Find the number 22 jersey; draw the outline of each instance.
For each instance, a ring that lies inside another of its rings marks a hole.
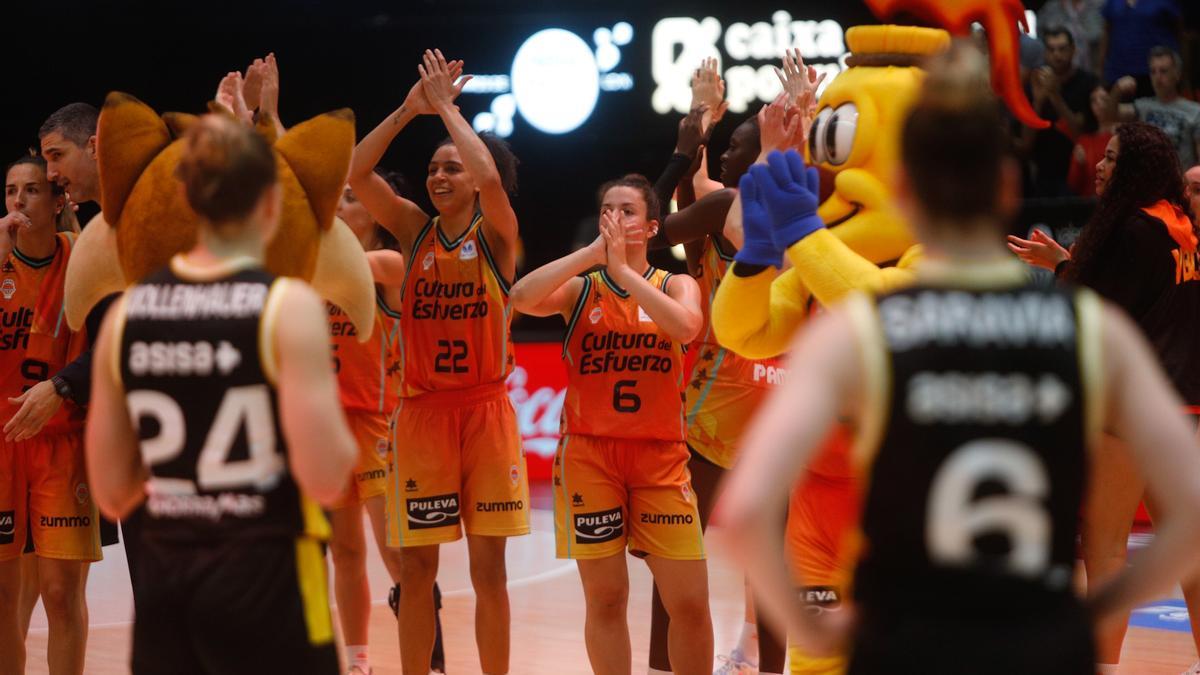
[[[569,318],[564,345],[564,356],[568,372],[568,383],[563,410],[563,433],[616,438],[684,441],[686,436],[683,405],[683,346],[660,329],[627,291],[616,284],[603,269],[585,276],[580,295]],[[650,267],[645,273],[646,280],[665,294],[672,274]]]
[[[510,331],[511,307],[508,296],[510,285],[500,272],[483,231],[483,217],[477,213],[472,223],[456,240],[450,240],[440,227],[440,217],[432,218],[417,236],[403,284],[399,344],[401,371],[400,398],[409,398],[432,392],[465,389],[492,383],[503,383],[515,365]]]

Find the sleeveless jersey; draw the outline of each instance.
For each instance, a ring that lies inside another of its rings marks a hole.
[[[687,444],[706,459],[724,468],[732,468],[737,452],[737,443],[750,418],[769,389],[782,382],[785,372],[779,358],[755,360],[747,359],[718,344],[711,324],[711,306],[720,283],[733,259],[733,252],[726,252],[717,238],[709,235],[705,242],[696,279],[700,287],[704,322],[702,331],[691,347],[698,350],[686,390]]]
[[[331,345],[341,404],[344,410],[390,414],[397,402],[399,364],[397,346],[399,327],[399,313],[388,306],[381,294],[377,293],[377,304],[373,334],[366,343],[358,342],[356,329],[346,314],[336,305],[327,302]]]
[[[143,529],[145,537],[188,543],[248,537],[296,537],[304,534],[325,536],[328,527],[316,506],[302,496],[288,468],[288,448],[280,427],[278,401],[273,379],[275,364],[273,336],[281,287],[289,282],[245,265],[204,281],[189,280],[179,259],[130,289],[122,301],[124,324],[119,333],[118,370],[141,446],[142,458],[150,473]]]
[[[417,236],[403,283],[399,343],[401,371],[400,398],[406,398],[436,391],[463,389],[504,381],[512,370],[514,361],[510,328],[511,308],[508,296],[510,284],[499,271],[482,229],[482,216],[477,214],[471,226],[456,240],[450,241],[441,230],[439,217],[432,218]]]
[[[38,383],[49,379],[65,366],[68,347],[73,335],[62,318],[56,320],[56,331],[52,334],[34,334],[34,316],[44,283],[53,282],[49,277],[52,268],[61,256],[69,255],[70,240],[60,233],[55,254],[45,259],[33,259],[24,255],[14,247],[8,258],[0,262],[0,384],[0,418],[7,422],[20,408],[20,404],[8,403],[9,397],[17,397]],[[82,412],[72,401],[66,401],[43,427],[42,435],[82,429]]]
[[[684,441],[686,433],[683,415],[683,347],[661,330],[630,295],[613,281],[604,269],[587,275],[567,326],[563,352],[569,374],[563,409],[563,433],[617,438]],[[671,274],[651,267],[644,273],[647,280],[665,293]]]
[[[865,493],[861,524],[865,550],[855,577],[856,595],[861,605],[893,612],[926,612],[946,618],[946,608],[968,604],[973,616],[1009,616],[1070,602],[1078,516],[1084,489],[1088,445],[1095,416],[1087,412],[1099,395],[1087,390],[1099,359],[1098,302],[1089,291],[1035,287],[1022,280],[1005,285],[993,279],[988,287],[956,287],[923,284],[878,299],[874,344],[863,350],[878,355],[873,401],[883,402],[883,440],[872,456],[862,455]]]

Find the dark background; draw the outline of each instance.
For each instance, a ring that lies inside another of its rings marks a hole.
[[[202,111],[224,72],[244,69],[253,58],[274,50],[281,69],[281,116],[287,126],[334,108],[349,107],[355,110],[360,137],[398,106],[417,77],[416,66],[423,48],[439,46],[448,57],[465,59],[467,73],[507,74],[517,47],[536,30],[557,26],[574,32],[590,43],[593,29],[628,20],[635,28],[634,42],[622,49],[622,60],[615,70],[633,74],[636,88],[629,92],[602,92],[591,119],[580,129],[562,136],[545,135],[517,119],[510,141],[521,160],[519,193],[514,202],[527,252],[526,270],[565,252],[580,221],[595,210],[594,192],[601,182],[628,172],[641,172],[654,179],[671,153],[679,114],[657,115],[649,104],[654,85],[650,70],[651,29],[659,19],[670,16],[717,17],[725,29],[733,22],[770,21],[773,11],[784,8],[796,19],[834,19],[846,27],[875,20],[860,2],[738,0],[732,3],[593,1],[494,1],[272,0],[265,2],[61,1],[7,6],[4,12],[5,104],[0,129],[0,157],[9,162],[36,143],[36,129],[49,113],[66,103],[79,100],[99,105],[109,90],[130,92],[158,110]],[[383,164],[406,174],[419,201],[428,207],[423,183],[426,161],[445,133],[436,117],[419,119],[400,135]],[[458,100],[468,120],[488,106],[493,96],[465,95]],[[714,159],[743,115],[730,115],[713,136]]]

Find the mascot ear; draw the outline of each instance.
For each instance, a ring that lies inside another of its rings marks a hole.
[[[342,109],[321,115],[293,127],[275,142],[275,148],[295,175],[312,208],[318,227],[327,231],[332,225],[334,216],[348,173],[349,165],[355,142],[354,115],[350,109]]]
[[[170,131],[174,138],[180,138],[200,119],[195,115],[184,113],[173,112],[163,113],[162,118]]]
[[[97,128],[97,158],[101,190],[101,209],[107,222],[116,226],[133,187],[148,165],[171,141],[171,134],[166,124],[151,108],[132,96],[118,91],[108,95],[103,106]]]

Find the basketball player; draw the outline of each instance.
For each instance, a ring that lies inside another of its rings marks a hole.
[[[209,115],[187,131],[179,172],[189,204],[203,219],[197,245],[128,291],[105,319],[97,346],[87,433],[87,452],[96,499],[103,511],[119,518],[146,500],[139,550],[141,574],[136,578],[132,669],[134,673],[336,673],[338,669],[321,544],[329,527],[316,503],[333,504],[345,487],[358,451],[339,407],[323,303],[303,282],[273,277],[261,268],[263,243],[278,222],[281,204],[274,154],[260,134],[227,118]]]
[[[97,511],[89,492],[82,448],[83,414],[73,402],[58,406],[33,430],[11,426],[30,390],[66,365],[81,349],[80,337],[59,325],[66,266],[73,241],[73,233],[56,233],[56,220],[68,206],[65,196],[49,181],[44,160],[25,156],[5,169],[5,215],[0,222],[0,372],[4,390],[0,396],[0,418],[9,426],[0,445],[0,672],[24,672],[24,633],[36,594],[41,595],[49,624],[48,661],[50,673],[82,673],[87,634],[86,601],[83,591],[88,563],[101,559]],[[22,556],[27,543],[32,543],[36,558],[23,565]]]
[[[1140,464],[1171,517],[1135,565],[1097,598],[1092,609],[1100,620],[1168,588],[1191,570],[1200,533],[1200,454],[1166,379],[1131,321],[1087,290],[1034,286],[1003,246],[1007,220],[1019,206],[1019,171],[1005,153],[998,106],[988,90],[986,61],[972,46],[958,44],[931,66],[929,78],[902,131],[901,205],[928,252],[916,286],[871,300],[857,295],[801,332],[792,351],[788,382],[773,395],[751,429],[717,513],[771,612],[808,653],[830,653],[848,637],[851,612],[812,614],[793,592],[776,527],[791,483],[839,415],[856,424],[855,466],[863,476],[862,552],[855,575],[855,619],[850,673],[1094,673],[1091,624],[1071,587],[1078,519],[1089,464],[1101,427],[1115,427],[1134,444]],[[758,204],[784,227],[813,201],[799,154],[771,155],[770,166],[752,169]]]
[[[707,573],[699,513],[690,480],[683,403],[683,347],[697,336],[703,321],[698,287],[693,279],[653,268],[646,260],[646,241],[656,233],[658,222],[647,215],[659,213],[652,185],[642,176],[628,176],[601,187],[601,235],[591,245],[529,273],[513,289],[512,300],[517,310],[537,316],[561,315],[568,322],[563,354],[569,370],[561,439],[554,466],[557,557],[577,560],[586,600],[585,638],[591,666],[596,673],[629,673],[631,655],[626,613],[628,578],[624,549],[646,560],[671,620],[668,639],[673,672],[710,675],[713,655],[712,630],[708,606]],[[604,269],[578,277],[599,264]]]
[[[404,305],[400,328],[401,399],[392,418],[394,466],[387,485],[388,545],[402,548],[399,602],[399,630],[404,674],[427,675],[435,636],[434,589],[440,544],[455,541],[466,529],[472,584],[476,594],[475,631],[483,673],[498,675],[509,672],[509,615],[505,555],[507,537],[529,533],[529,498],[525,464],[515,415],[504,383],[513,366],[508,290],[516,272],[518,222],[508,199],[516,180],[516,158],[500,139],[478,136],[453,102],[462,89],[461,62],[448,63],[439,52],[426,52],[419,70],[421,77],[399,109],[358,144],[351,166],[350,186],[375,220],[396,235],[409,266],[401,294]],[[394,194],[372,171],[397,133],[418,115],[438,114],[451,138],[438,147],[430,161],[426,187],[438,215],[432,219],[415,204]]]

